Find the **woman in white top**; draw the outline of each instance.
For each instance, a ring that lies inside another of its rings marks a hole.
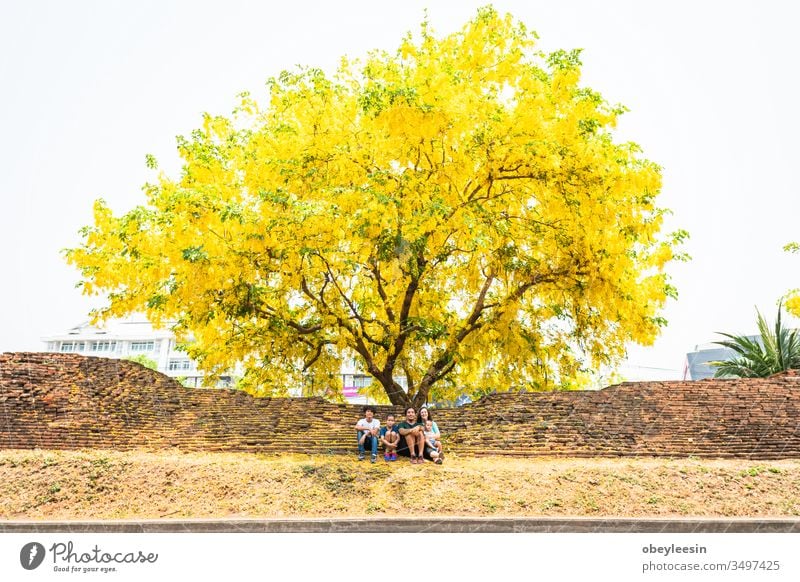
[[[432,447],[428,447],[438,452],[438,457],[435,461],[440,464],[444,457],[442,451],[440,438],[441,434],[435,421],[433,421],[431,413],[426,407],[422,406],[419,411],[419,418],[423,426],[430,419],[432,423],[431,428],[432,432],[436,435],[439,446],[438,450]]]

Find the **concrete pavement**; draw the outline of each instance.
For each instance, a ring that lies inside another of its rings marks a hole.
[[[409,533],[418,532],[441,533],[800,533],[800,518],[714,518],[710,519],[692,518],[662,519],[642,518],[518,518],[432,517],[378,517],[331,519],[184,519],[75,521],[0,521],[0,533],[227,533],[231,532],[248,533]]]

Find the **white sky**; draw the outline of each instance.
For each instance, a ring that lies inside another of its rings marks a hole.
[[[484,2],[460,1],[215,2],[143,0],[137,2],[6,0],[0,4],[0,274],[0,351],[41,350],[40,337],[62,331],[84,320],[91,304],[74,287],[79,274],[63,262],[59,250],[79,244],[78,228],[90,222],[92,201],[103,196],[118,213],[144,201],[139,187],[151,176],[143,161],[152,152],[172,175],[178,166],[174,138],[199,126],[201,113],[228,114],[243,89],[264,97],[264,80],[298,63],[333,70],[342,54],[357,58],[373,48],[395,49],[405,32],[417,29],[426,6],[435,31],[446,34],[462,26]],[[688,2],[499,0],[493,4],[500,12],[510,12],[540,34],[542,49],[583,47],[583,83],[631,109],[620,124],[619,139],[636,141],[665,171],[660,205],[675,211],[668,228],[685,228],[693,236],[686,247],[694,260],[670,269],[681,296],[665,312],[670,324],[654,347],[632,349],[629,365],[661,376],[664,368],[679,376],[685,353],[698,344],[720,339],[714,332],[754,333],[756,305],[771,321],[780,295],[800,284],[800,256],[782,252],[783,244],[800,238],[797,173],[800,150],[798,104],[800,41],[792,2]]]

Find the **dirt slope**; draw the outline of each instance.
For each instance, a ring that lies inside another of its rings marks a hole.
[[[394,463],[357,461],[354,456],[271,456],[241,453],[176,453],[97,451],[0,450],[0,519],[15,520],[145,518],[277,517],[453,515],[484,516],[800,516],[800,461],[703,460],[695,459],[525,459],[457,457],[450,455],[443,466],[409,464],[407,460]]]

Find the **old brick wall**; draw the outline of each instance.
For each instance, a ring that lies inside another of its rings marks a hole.
[[[236,390],[186,389],[166,376],[127,361],[51,353],[0,353],[0,448],[48,448],[61,449],[106,448],[120,449],[147,448],[212,451],[341,453],[354,451],[355,436],[351,427],[360,416],[360,406],[328,403],[318,398],[281,399],[255,398]],[[460,454],[483,455],[633,456],[637,455],[770,458],[800,458],[800,376],[791,373],[766,379],[628,383],[589,392],[559,392],[493,395],[461,408],[434,410],[433,415],[443,433],[446,449]],[[382,421],[390,410],[401,417],[401,409],[381,405],[377,415]]]

